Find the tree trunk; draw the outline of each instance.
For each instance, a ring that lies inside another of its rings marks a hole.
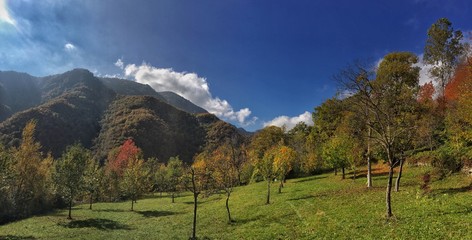
[[[337,168],[334,168],[334,175],[337,176]]]
[[[284,186],[285,178],[281,178],[281,180],[279,186],[278,193],[282,193],[282,189]]]
[[[71,215],[72,201],[73,198],[72,195],[69,201],[69,208],[68,215],[68,219],[72,219]]]
[[[354,168],[353,171],[353,178],[355,181],[356,177],[356,168]]]
[[[271,180],[269,177],[268,182],[268,183],[267,187],[268,185],[267,194],[267,199],[266,204],[270,204],[270,188]]]
[[[367,188],[372,188],[372,169],[371,165],[370,150],[370,141],[371,133],[371,129],[369,126],[368,134],[368,138],[369,136],[367,143]]]
[[[386,208],[387,206],[386,213],[386,217],[389,218],[393,216],[391,206],[391,191],[392,187],[393,171],[394,167],[392,161],[389,168],[388,186],[387,184],[386,195]]]
[[[175,199],[174,193],[173,191],[172,196],[172,203],[175,203],[174,197]]]
[[[232,221],[230,212],[229,205],[230,192],[227,192],[226,205],[226,207],[228,215],[228,220],[230,224]]]
[[[134,199],[132,199],[131,203],[132,201],[131,207],[131,211],[134,211]]]
[[[345,169],[346,168],[342,167],[342,179],[345,179]]]
[[[197,204],[198,194],[196,193],[194,193],[194,212],[193,221],[192,238],[190,239],[194,240],[198,239],[196,237],[196,231],[197,215]]]
[[[89,202],[89,209],[91,210],[92,209],[93,199],[93,193],[90,193]]]
[[[400,161],[400,167],[399,171],[395,184],[395,192],[398,192],[399,191],[399,187],[402,174],[402,172],[404,161],[402,158]]]

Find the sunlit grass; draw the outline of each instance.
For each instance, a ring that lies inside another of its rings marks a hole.
[[[223,195],[215,195],[201,200],[198,211],[197,235],[201,238],[218,239],[379,239],[383,238],[404,239],[472,239],[472,192],[469,186],[471,179],[463,175],[455,175],[445,180],[433,182],[431,193],[425,197],[419,189],[420,175],[426,169],[409,167],[406,168],[400,191],[392,193],[394,219],[385,221],[385,193],[386,177],[383,173],[381,166],[376,166],[374,188],[369,190],[365,188],[365,178],[341,180],[339,175],[327,174],[288,180],[282,194],[276,193],[277,184],[273,184],[271,204],[265,206],[266,186],[264,182],[237,188],[229,201],[235,223],[228,224],[225,206],[225,199]],[[187,239],[191,235],[192,213],[193,207],[191,195],[184,194],[176,199],[176,203],[172,204],[169,197],[156,195],[138,201],[133,212],[129,211],[131,202],[93,204],[93,210],[89,210],[87,205],[78,205],[73,210],[73,221],[66,219],[67,211],[59,211],[43,216],[37,216],[0,227],[0,239],[8,236],[14,239],[31,238],[50,239]]]

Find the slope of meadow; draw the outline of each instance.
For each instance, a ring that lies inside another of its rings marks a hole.
[[[332,174],[327,174],[288,180],[282,194],[277,194],[277,184],[273,184],[271,204],[265,206],[266,186],[264,182],[237,188],[233,194],[230,203],[234,223],[228,225],[225,207],[225,199],[223,195],[215,195],[201,200],[198,211],[197,235],[202,239],[384,239],[472,239],[472,201],[471,178],[461,175],[454,175],[444,180],[434,181],[431,185],[431,192],[425,197],[419,187],[422,173],[428,169],[416,167],[406,167],[400,192],[394,192],[392,196],[394,219],[388,222],[384,218],[384,203],[386,176],[382,165],[375,166],[374,188],[370,190],[365,189],[365,178],[361,176],[354,181],[350,178],[343,180]],[[73,210],[73,220],[66,220],[67,212],[60,210],[47,215],[39,216],[0,226],[0,239],[188,239],[191,234],[192,214],[193,207],[192,198],[189,194],[181,194],[173,205],[168,197],[155,194],[137,202],[134,213],[130,211],[130,202],[94,204],[93,210],[89,210],[87,205],[77,205]]]

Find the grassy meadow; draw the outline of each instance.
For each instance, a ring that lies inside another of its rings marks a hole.
[[[281,194],[277,193],[277,183],[272,185],[271,205],[265,205],[267,183],[263,182],[236,188],[231,197],[230,204],[234,223],[228,224],[226,212],[224,195],[214,195],[200,200],[198,212],[197,234],[200,239],[385,239],[472,239],[472,201],[471,178],[460,174],[454,175],[444,180],[432,181],[430,193],[424,197],[419,187],[422,174],[427,168],[406,166],[399,192],[392,192],[392,205],[395,218],[389,221],[385,220],[385,188],[387,179],[386,172],[382,165],[375,166],[374,188],[369,190],[365,188],[365,173],[361,172],[360,177],[353,181],[351,174],[344,180],[332,173],[288,180]],[[93,210],[89,210],[87,204],[74,206],[72,214],[74,220],[67,220],[67,210],[61,210],[0,226],[0,239],[188,239],[191,234],[193,204],[191,195],[183,192],[172,205],[169,196],[150,195],[136,203],[134,212],[129,211],[131,202],[107,203],[97,203],[93,205]]]

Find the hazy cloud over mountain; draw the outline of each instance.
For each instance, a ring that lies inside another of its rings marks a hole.
[[[115,65],[123,69],[125,77],[130,77],[140,83],[147,84],[157,91],[172,91],[182,96],[197,105],[205,109],[209,112],[217,116],[226,120],[236,121],[241,125],[246,126],[254,124],[257,119],[256,117],[250,117],[252,111],[248,108],[243,108],[239,110],[234,110],[230,103],[226,100],[217,97],[213,97],[210,90],[209,85],[206,79],[195,74],[197,73],[177,72],[170,68],[158,68],[145,63],[140,65],[132,64],[125,65],[121,59],[118,59]]]

